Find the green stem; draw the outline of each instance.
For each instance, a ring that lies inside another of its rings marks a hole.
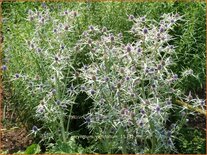
[[[71,105],[70,114],[68,116],[68,120],[67,124],[66,131],[68,131],[70,126],[70,118],[72,113],[73,105],[74,104]],[[73,65],[75,62],[77,57],[77,53],[76,53],[72,63]],[[67,78],[70,73],[71,69],[71,68],[70,66],[67,72]],[[65,90],[66,92],[66,87]],[[67,83],[66,81],[65,83]],[[79,81],[78,82],[79,84]]]
[[[153,121],[149,118],[149,115],[148,115],[150,127],[151,133],[152,131],[152,135],[151,144],[152,144],[150,152],[153,153],[155,152],[155,142],[156,144],[155,130]],[[144,79],[143,81],[144,78],[143,76],[141,84],[142,86],[142,95],[143,99],[146,99],[146,96],[144,88]]]
[[[60,120],[61,128],[61,132],[64,144],[66,141],[65,128],[64,127],[63,116],[61,116]]]
[[[66,138],[64,124],[64,117],[62,113],[63,113],[61,110],[60,122],[61,132],[63,140],[63,142],[66,142]],[[57,76],[57,72],[55,75],[55,84],[57,92],[57,98],[60,99],[60,82]]]
[[[126,135],[123,128],[121,129],[122,135],[122,154],[127,154],[126,146],[126,142],[125,139]]]
[[[141,83],[142,89],[142,91],[141,91],[143,99],[146,99],[145,91],[144,86],[144,79],[143,81],[144,77],[143,75]]]
[[[72,113],[73,105],[73,103],[71,106],[70,113],[68,117],[67,128],[66,127],[67,131],[69,130],[70,122],[70,118]]]
[[[41,72],[42,81],[45,81],[45,73],[46,73],[45,69],[40,63],[37,59],[38,58],[34,58],[36,57],[32,54],[31,55],[37,66],[39,71]]]
[[[155,154],[155,145],[156,141],[155,132],[154,124],[152,120],[151,119],[149,120],[150,126],[150,130],[152,131],[152,135],[151,144],[152,144],[150,152],[153,154],[154,152]]]

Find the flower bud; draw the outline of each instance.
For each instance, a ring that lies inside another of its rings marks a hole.
[[[85,91],[86,90],[85,86],[81,85],[83,86],[80,87],[81,91]]]
[[[69,30],[69,26],[67,24],[64,28],[65,31],[68,31]]]
[[[115,39],[113,35],[111,35],[110,38],[110,39],[112,43]]]
[[[88,44],[92,44],[92,40],[90,38],[88,41]]]
[[[123,34],[121,33],[118,34],[119,39],[121,39],[123,36]]]
[[[77,12],[75,11],[73,11],[73,16],[76,17],[77,16]]]
[[[109,80],[108,76],[107,78],[106,76],[104,79],[105,82],[108,82]]]
[[[94,27],[91,25],[90,27],[89,25],[89,30],[94,31]]]
[[[178,79],[178,75],[176,74],[174,74],[172,78],[174,79],[172,80],[177,80]]]
[[[95,90],[91,90],[91,94],[94,95],[95,94]]]
[[[160,108],[158,105],[156,108],[156,112],[158,112],[159,113],[161,109]]]
[[[134,118],[135,117],[135,113],[133,112],[131,112],[131,117]]]
[[[145,104],[149,105],[150,104],[149,100],[145,100]]]
[[[137,51],[139,54],[140,54],[142,50],[140,49],[142,48],[138,48]]]
[[[59,61],[59,60],[58,56],[55,56],[55,61]]]
[[[144,123],[141,121],[137,121],[137,124],[141,127],[143,127]]]
[[[53,32],[56,33],[57,33],[57,29],[53,29]]]
[[[133,93],[131,93],[131,97],[135,98],[133,97],[135,97],[135,94]]]
[[[15,77],[18,78],[21,76],[19,74],[15,74]]]
[[[161,70],[162,69],[162,65],[160,64],[157,65],[157,70]]]
[[[52,92],[52,94],[56,94],[56,89],[53,89]]]
[[[107,28],[105,27],[103,27],[102,30],[103,33],[107,31]]]
[[[5,65],[4,65],[0,68],[4,71],[7,70],[7,66]]]
[[[130,20],[134,20],[135,17],[133,15],[129,15],[128,18]]]
[[[58,105],[60,105],[60,100],[56,100],[55,103]]]
[[[163,65],[165,65],[165,61],[163,59],[161,62],[161,65],[165,66]]]
[[[92,78],[93,81],[96,81],[96,76],[93,75]]]
[[[37,48],[36,50],[39,54],[42,50],[41,48]]]
[[[128,75],[125,79],[126,79],[127,82],[128,80],[129,82],[130,78]]]
[[[79,72],[75,72],[75,77],[78,78],[79,76]]]
[[[32,17],[31,15],[29,18],[30,21],[33,21],[34,19],[33,15]]]
[[[68,15],[68,11],[67,10],[63,12],[65,13],[63,14]]]
[[[162,26],[159,31],[160,31],[160,33],[164,32],[164,28]]]
[[[121,83],[119,82],[117,85],[118,90],[121,86]]]
[[[168,99],[166,103],[168,105],[172,105],[172,103],[170,99]]]
[[[177,18],[180,16],[177,12],[175,15],[176,19]]]
[[[206,102],[204,101],[206,100],[201,100],[201,105],[204,106]]]
[[[85,64],[83,68],[85,69],[83,70],[85,70],[89,69],[88,68],[87,64],[86,66]]]
[[[37,126],[34,125],[32,128],[33,133],[34,132],[37,132],[38,130]]]
[[[90,123],[91,121],[90,117],[89,116],[85,118],[86,123]]]
[[[142,17],[141,20],[143,22],[147,19],[144,17]]]
[[[121,68],[120,71],[120,73],[124,74],[125,73],[124,68]]]
[[[140,113],[144,115],[145,113],[146,112],[142,109],[141,108]]]
[[[146,28],[144,28],[143,31],[144,34],[147,34],[148,33],[148,29]]]
[[[132,48],[131,50],[131,45],[129,43],[126,48],[127,53],[128,52],[131,52]]]

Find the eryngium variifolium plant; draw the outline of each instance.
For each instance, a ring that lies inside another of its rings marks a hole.
[[[39,127],[33,126],[37,130],[32,130],[35,134],[39,131],[42,131],[42,140],[60,140],[64,142],[68,140],[69,137],[68,128],[69,130],[70,118],[66,123],[64,118],[68,117],[71,112],[76,97],[74,96],[76,95],[72,89],[72,85],[69,89],[68,84],[70,80],[68,75],[75,69],[72,66],[74,62],[76,54],[73,54],[76,52],[74,48],[69,48],[73,42],[68,40],[69,36],[73,34],[75,27],[74,23],[78,15],[77,11],[70,11],[66,10],[63,12],[61,12],[57,15],[50,12],[48,8],[43,11],[29,10],[28,15],[28,20],[33,26],[33,36],[30,40],[25,40],[25,46],[29,51],[34,63],[33,65],[37,67],[38,72],[37,72],[32,75],[21,74],[17,74],[11,79],[15,84],[20,82],[26,85],[26,90],[30,96],[36,100],[30,105],[35,105],[34,109],[36,113],[35,112],[34,118],[41,122],[43,126]]]
[[[188,76],[196,76],[191,69],[186,69],[181,78],[169,69],[174,62],[171,55],[176,55],[174,46],[168,43],[174,38],[168,34],[182,17],[177,14],[164,14],[159,22],[154,20],[149,20],[145,17],[136,17],[129,15],[129,21],[134,24],[129,32],[134,36],[134,41],[124,44],[122,33],[114,34],[105,27],[93,26],[92,25],[79,36],[75,36],[79,16],[78,12],[65,10],[57,15],[53,14],[47,9],[40,11],[36,11],[29,10],[28,20],[34,28],[33,37],[29,40],[25,40],[25,45],[34,61],[38,71],[33,76],[23,72],[12,75],[12,81],[16,86],[20,83],[25,86],[25,90],[28,94],[31,101],[31,105],[35,105],[35,113],[34,118],[41,121],[43,126],[33,126],[33,133],[38,134],[42,134],[42,141],[53,140],[66,142],[70,139],[71,135],[68,131],[70,127],[70,116],[78,94],[85,93],[94,101],[90,111],[85,117],[87,126],[95,137],[95,143],[102,143],[102,152],[114,153],[117,151],[122,151],[122,153],[166,153],[172,151],[174,148],[173,140],[179,130],[179,123],[185,121],[185,112],[176,125],[175,123],[168,127],[166,123],[169,117],[169,112],[173,107],[172,103],[174,98],[186,101],[196,107],[200,107],[204,108],[204,101],[200,99],[193,99],[190,92],[186,97],[183,91],[177,89],[176,86],[182,79]],[[76,62],[77,54],[86,56],[90,63]],[[79,38],[77,42],[74,42],[73,37]],[[4,65],[1,70],[5,70],[8,68]],[[80,68],[75,68],[75,66],[83,66]]]
[[[180,90],[176,89],[176,84],[186,76],[194,76],[192,70],[186,70],[182,77],[178,77],[178,75],[170,70],[170,66],[173,65],[172,55],[175,54],[174,46],[167,43],[174,38],[168,34],[182,17],[177,14],[164,14],[161,18],[160,22],[149,20],[145,17],[136,18],[130,14],[129,20],[134,23],[130,31],[134,36],[134,42],[125,44],[122,41],[122,34],[115,35],[105,28],[101,29],[97,27],[90,26],[83,34],[82,40],[80,40],[79,45],[83,52],[86,48],[90,51],[88,54],[93,63],[83,66],[80,76],[84,81],[81,87],[83,91],[87,93],[94,101],[93,107],[86,118],[89,127],[95,135],[102,136],[106,144],[106,149],[110,154],[110,149],[119,148],[124,153],[150,153],[167,152],[174,149],[173,138],[173,134],[179,130],[179,127],[175,124],[170,127],[165,126],[169,116],[169,112],[172,107],[172,101],[173,97],[179,98],[187,101],[194,106],[201,106],[202,100],[194,99],[190,95],[186,97]]]

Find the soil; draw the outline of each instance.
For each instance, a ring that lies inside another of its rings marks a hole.
[[[1,150],[4,151],[9,151],[6,153],[12,153],[25,150],[27,146],[31,145],[32,141],[32,139],[31,138],[26,135],[28,135],[28,131],[23,127],[20,128],[2,129],[1,144]]]
[[[193,128],[200,129],[203,133],[206,132],[206,117],[202,115],[192,115],[194,116],[189,116],[188,121],[189,119],[188,123],[188,127],[189,126]]]
[[[0,154],[5,151],[10,154],[16,152],[25,150],[27,146],[31,145],[32,141],[32,139],[29,135],[28,137],[29,132],[27,130],[25,125],[22,125],[22,123],[18,121],[16,116],[14,114],[13,117],[11,113],[8,109],[6,110],[5,119],[7,123],[1,121],[0,134],[1,139],[0,142]],[[2,94],[4,93],[0,87],[0,106],[1,111],[0,111],[2,117],[2,115],[4,105],[2,104],[3,98],[6,94]],[[17,127],[10,127],[12,126],[16,125],[15,126]]]

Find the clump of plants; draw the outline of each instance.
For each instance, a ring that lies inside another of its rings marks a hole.
[[[176,88],[177,83],[188,76],[195,76],[191,69],[185,70],[182,77],[178,77],[178,75],[170,70],[170,67],[174,62],[171,56],[176,54],[173,46],[167,43],[174,38],[168,34],[182,17],[178,14],[164,14],[159,22],[148,20],[145,16],[136,18],[130,14],[129,20],[134,23],[130,31],[134,36],[134,42],[125,44],[122,43],[122,34],[117,35],[113,34],[105,28],[101,29],[91,26],[88,30],[83,33],[87,36],[83,40],[83,45],[88,41],[87,46],[81,46],[84,51],[86,47],[89,51],[89,56],[93,63],[82,68],[80,76],[84,81],[82,87],[85,92],[94,100],[94,104],[90,112],[87,117],[88,126],[96,136],[102,137],[99,143],[104,142],[101,148],[108,153],[112,153],[115,150],[120,150],[124,153],[153,153],[168,152],[175,149],[173,142],[174,136],[179,130],[179,123],[182,124],[185,119],[186,115],[184,114],[177,123],[166,126],[172,106],[173,99],[178,99],[186,101],[196,107],[204,106],[204,101],[199,99],[193,99],[191,93],[187,96],[180,90]]]
[[[164,14],[158,21],[150,19],[145,16],[140,17],[128,16],[129,21],[133,24],[129,32],[134,37],[133,42],[123,43],[123,33],[114,34],[112,30],[102,27],[91,25],[84,32],[77,36],[78,20],[82,13],[66,10],[55,15],[46,8],[42,11],[34,10],[29,10],[28,15],[28,20],[31,24],[32,30],[32,38],[25,40],[25,47],[29,52],[28,56],[32,61],[31,65],[34,69],[33,73],[22,72],[9,75],[10,81],[16,90],[20,87],[28,97],[24,99],[29,103],[24,105],[33,112],[32,118],[40,124],[34,124],[32,128],[31,134],[40,135],[41,139],[48,147],[55,152],[72,153],[93,152],[104,153],[169,153],[176,150],[174,143],[177,134],[186,120],[187,112],[184,107],[180,112],[180,119],[172,124],[168,124],[170,112],[174,108],[173,101],[180,100],[186,102],[195,108],[200,108],[205,109],[205,101],[201,99],[192,97],[191,92],[187,95],[178,89],[177,85],[190,76],[197,77],[191,69],[186,69],[180,77],[169,68],[174,65],[176,55],[174,46],[168,43],[174,39],[169,33],[182,20],[182,16],[177,13]],[[77,97],[80,93],[85,93],[93,102],[89,112],[85,116],[85,123],[90,130],[93,137],[93,144],[89,151],[76,144],[73,132],[69,132],[70,128],[71,116]],[[79,55],[88,60],[79,61]],[[7,66],[3,65],[2,70],[6,72]],[[73,39],[75,36],[78,40]]]

